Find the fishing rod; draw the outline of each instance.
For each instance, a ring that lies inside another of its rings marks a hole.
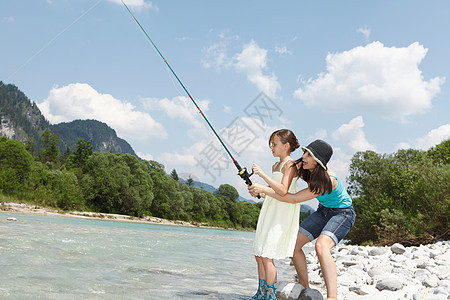
[[[220,137],[215,130],[202,111],[179,78],[167,61],[162,54],[156,45],[150,37],[134,15],[128,7],[123,0],[120,0],[145,35],[146,37],[165,63],[184,90],[190,99],[204,119],[217,138],[224,148],[238,170],[238,175],[244,180],[247,185],[252,185],[252,180],[251,182],[250,177],[254,174],[253,171],[249,174],[246,167],[242,168],[235,158],[232,155]],[[260,194],[256,197],[260,198]]]

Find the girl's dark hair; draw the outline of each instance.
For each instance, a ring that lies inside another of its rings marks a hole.
[[[292,152],[296,150],[300,145],[295,135],[291,130],[287,129],[280,129],[275,131],[271,134],[271,135],[269,139],[269,146],[272,141],[275,135],[279,137],[280,141],[284,144],[289,142],[290,148],[290,152]]]
[[[304,181],[308,183],[310,191],[313,193],[321,195],[325,194],[326,192],[331,193],[332,189],[332,183],[329,176],[328,172],[322,168],[318,163],[313,171],[303,169],[303,165],[299,170],[299,175]]]

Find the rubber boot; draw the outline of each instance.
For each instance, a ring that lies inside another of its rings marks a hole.
[[[262,279],[259,279],[258,289],[256,293],[251,299],[254,300],[265,300],[266,298],[265,294],[266,296],[267,285],[266,281]]]
[[[276,292],[277,287],[277,283],[275,282],[274,284],[268,285],[267,286],[267,294],[265,299],[268,300],[275,300],[277,299]]]

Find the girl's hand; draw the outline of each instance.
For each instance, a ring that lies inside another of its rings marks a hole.
[[[262,196],[263,194],[265,197],[265,189],[266,187],[260,184],[256,183],[255,183],[250,186],[248,186],[248,189],[250,193],[253,197],[256,197],[258,195]]]
[[[252,169],[253,172],[261,177],[264,177],[265,175],[266,174],[262,171],[261,167],[256,164],[253,164]]]

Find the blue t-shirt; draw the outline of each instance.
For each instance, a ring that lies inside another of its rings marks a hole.
[[[326,207],[331,208],[344,208],[348,207],[352,205],[352,200],[342,183],[336,176],[330,175],[330,177],[333,177],[337,179],[337,184],[336,188],[329,193],[327,192],[324,194],[316,197],[320,204]]]

